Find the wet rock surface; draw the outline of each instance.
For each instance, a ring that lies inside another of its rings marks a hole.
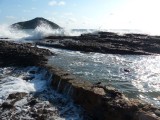
[[[73,99],[75,103],[81,105],[91,117],[94,120],[159,120],[159,109],[143,101],[135,99],[130,99],[128,98],[123,94],[111,86],[104,86],[100,84],[93,85],[91,83],[73,76],[66,72],[60,69],[55,67],[45,66],[50,72],[51,73],[53,73],[53,77],[52,86],[59,92],[69,96]]]
[[[19,95],[22,93],[15,93],[18,94],[14,97],[16,98],[8,98],[0,107],[0,112],[1,120],[6,120],[11,119],[11,120],[28,119],[39,120],[56,119],[56,116],[60,116],[59,115],[58,109],[54,108],[48,101],[44,101],[40,100],[37,98],[33,98],[32,95],[28,95],[24,96],[21,98],[21,96],[17,96],[22,99],[20,99],[15,101],[15,103],[11,103],[10,101],[14,101],[16,99],[17,95]],[[13,94],[12,96],[14,96]],[[18,103],[19,101],[19,105]]]
[[[49,78],[51,83],[50,84],[56,91],[63,94],[68,97],[72,98],[73,101],[84,108],[86,112],[90,117],[86,116],[81,110],[77,115],[75,111],[74,113],[74,108],[72,102],[69,102],[69,99],[63,99],[63,97],[53,97],[57,94],[53,92],[51,88],[45,89],[43,91],[32,94],[26,94],[25,92],[17,93],[10,94],[3,102],[0,106],[0,115],[2,120],[9,119],[19,120],[20,119],[38,119],[36,120],[56,119],[56,117],[61,116],[65,118],[72,115],[76,115],[80,118],[78,115],[82,115],[81,119],[88,120],[88,119],[99,120],[159,120],[159,109],[151,105],[139,100],[134,99],[130,100],[124,95],[115,89],[110,86],[104,86],[98,83],[94,85],[91,83],[76,77],[66,72],[59,68],[53,66],[49,66],[45,64],[46,59],[44,55],[52,55],[49,51],[32,47],[29,45],[12,43],[4,41],[0,42],[0,58],[1,65],[40,65],[49,72],[52,76]],[[30,78],[33,76],[24,76],[24,80],[28,81],[33,79],[36,77]],[[37,74],[37,71],[32,70],[27,73],[33,74],[31,75]],[[55,105],[56,107],[52,106]]]
[[[24,86],[16,92],[17,89],[10,90],[4,89],[10,84],[6,82],[6,84],[5,85],[5,80],[0,79],[3,82],[0,82],[0,88],[2,91],[0,91],[0,119],[3,120],[21,120],[19,119],[26,120],[72,120],[70,119],[77,120],[75,119],[82,120],[87,120],[88,116],[86,115],[81,107],[74,104],[71,99],[67,97],[57,93],[55,90],[53,90],[50,84],[50,79],[49,79],[51,75],[45,69],[34,67],[20,68],[14,67],[16,68],[6,68],[7,70],[2,69],[6,72],[4,78],[9,75],[10,75],[8,78],[12,77],[13,79],[12,83],[14,86],[21,85]],[[25,81],[22,76],[26,76],[28,74],[32,74],[33,76],[35,75],[34,79],[29,81]],[[15,82],[13,77],[21,79],[22,79],[22,83],[17,83],[15,78]],[[30,93],[25,89],[29,88]],[[38,87],[34,87],[36,89],[33,89],[33,84],[34,82],[34,86]],[[24,90],[26,90],[26,92],[20,92]],[[26,83],[25,86],[23,83]],[[30,84],[29,86],[26,84]],[[2,93],[6,93],[6,94],[2,94]],[[4,87],[1,86],[2,84]]]
[[[48,60],[44,57],[46,56],[53,55],[53,53],[52,53],[48,50],[44,49],[40,49],[36,47],[32,47],[31,44],[21,44],[5,41],[0,41],[0,66],[18,65],[25,65],[23,66],[32,65],[36,65],[40,64],[39,65],[44,63],[46,63],[44,62]]]
[[[109,32],[97,32],[99,33],[91,34],[83,34],[80,36],[49,36],[43,39],[45,40],[42,41],[37,43],[40,45],[42,45],[52,47],[61,48],[65,49],[72,50],[87,52],[98,52],[102,53],[119,54],[130,54],[141,55],[156,54],[160,54],[160,37],[158,36],[151,36],[143,34],[129,34],[119,35],[115,33]]]

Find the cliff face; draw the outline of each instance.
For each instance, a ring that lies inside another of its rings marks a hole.
[[[39,17],[33,19],[32,20],[21,22],[16,23],[11,25],[11,27],[21,29],[34,29],[41,24],[45,24],[49,25],[52,29],[58,29],[62,28],[58,25],[46,19]]]

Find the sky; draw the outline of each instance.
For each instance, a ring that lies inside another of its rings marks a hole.
[[[83,28],[104,29],[137,29],[146,30],[159,31],[160,27],[160,9],[159,4],[160,6],[160,0],[0,0],[0,24],[11,24],[16,22],[29,20],[38,17],[43,17],[56,23],[62,27],[67,28]]]

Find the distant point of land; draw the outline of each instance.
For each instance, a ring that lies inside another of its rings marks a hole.
[[[55,23],[48,20],[44,18],[40,17],[38,17],[34,18],[34,19],[22,22],[15,23],[11,25],[12,28],[25,29],[34,29],[40,25],[43,24],[49,25],[49,27],[51,27],[53,29],[60,29],[61,27]]]

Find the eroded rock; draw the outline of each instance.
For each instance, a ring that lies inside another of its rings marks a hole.
[[[141,34],[129,34],[119,35],[115,33],[111,32],[96,32],[98,33],[87,34],[83,34],[80,36],[49,36],[45,38],[41,41],[37,43],[37,44],[46,46],[59,48],[73,50],[87,52],[97,52],[101,53],[120,54],[124,54],[143,55],[156,54],[160,54],[160,37],[158,36],[152,36]],[[127,70],[126,70],[127,72],[129,71]]]
[[[59,92],[69,96],[73,99],[75,103],[81,105],[91,117],[95,120],[140,120],[141,118],[145,120],[156,120],[160,119],[155,113],[156,108],[149,104],[144,102],[144,101],[134,99],[130,100],[123,94],[114,88],[110,86],[103,86],[100,84],[97,85],[93,84],[81,79],[80,80],[76,77],[74,77],[68,73],[56,67],[44,66],[44,67],[48,69],[50,73],[53,73],[52,81],[52,85],[56,91],[57,90]],[[153,114],[155,115],[150,115]]]
[[[48,60],[44,57],[46,56],[53,55],[53,53],[52,53],[48,50],[44,49],[40,49],[36,47],[33,47],[27,44],[19,44],[7,41],[0,41],[0,66],[7,66],[11,65],[11,66],[15,65],[16,67],[16,65],[20,66],[37,65],[43,64]]]

